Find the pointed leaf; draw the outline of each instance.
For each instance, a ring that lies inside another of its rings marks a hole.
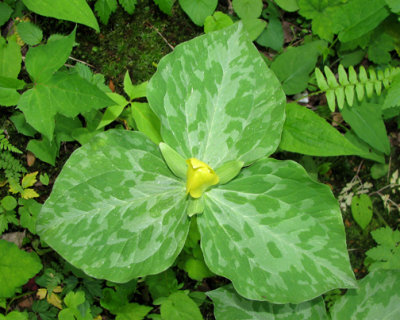
[[[28,7],[28,9],[38,14],[45,16],[71,21],[89,26],[99,32],[99,27],[96,19],[94,15],[89,6],[85,0],[39,0],[41,1],[33,0],[23,0],[24,4]]]
[[[273,320],[277,319],[298,320],[304,319],[305,320],[313,319],[320,320],[327,319],[327,316],[324,301],[321,297],[299,304],[274,304],[267,302],[254,301],[245,299],[238,294],[234,289],[232,285],[228,285],[206,293],[213,300],[214,306],[214,313],[216,320]]]
[[[204,213],[198,216],[197,220],[201,236],[201,245],[206,263],[212,272],[230,279],[238,293],[248,299],[269,301],[273,303],[298,303],[314,298],[331,289],[355,287],[355,279],[349,262],[341,213],[338,205],[329,188],[312,180],[301,166],[291,161],[279,161],[271,159],[264,159],[241,171],[239,176],[227,184],[214,188],[207,193]]]
[[[195,24],[199,26],[203,26],[205,20],[208,16],[212,15],[216,8],[218,4],[218,0],[179,0],[179,3],[182,9],[190,18]]]
[[[132,102],[131,107],[132,115],[134,119],[138,129],[140,131],[147,135],[155,144],[159,144],[162,140],[160,133],[160,121],[156,114],[152,110],[149,106],[148,103]]]
[[[56,181],[51,195],[42,208],[37,221],[37,231],[40,236],[69,262],[89,275],[117,282],[125,282],[137,277],[161,272],[171,265],[183,247],[189,228],[189,222],[186,212],[185,184],[177,180],[167,167],[157,147],[141,133],[116,130],[111,130],[97,135],[89,142],[72,154]]]
[[[284,114],[283,104],[285,97],[275,76],[267,67],[257,50],[248,38],[241,24],[236,24],[227,28],[207,34],[189,41],[175,48],[174,52],[163,58],[158,65],[158,70],[149,83],[148,88],[148,98],[150,106],[160,118],[162,125],[161,136],[166,143],[187,159],[193,157],[200,159],[215,168],[230,160],[240,160],[248,164],[263,156],[271,154],[279,144],[281,128],[283,124]]]
[[[21,48],[17,43],[15,37],[9,38],[8,37],[7,42],[4,38],[0,37],[0,76],[11,78],[17,78],[21,68],[22,57],[21,52]]]

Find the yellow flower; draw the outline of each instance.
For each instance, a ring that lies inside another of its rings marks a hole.
[[[188,164],[187,175],[186,191],[194,198],[199,198],[205,192],[208,187],[218,184],[219,178],[215,171],[211,168],[205,163],[195,158],[191,158],[185,161]]]

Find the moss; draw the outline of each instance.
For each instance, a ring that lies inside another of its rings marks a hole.
[[[178,4],[174,6],[172,15],[168,16],[162,13],[152,0],[144,0],[139,2],[133,14],[129,15],[120,6],[111,17],[107,25],[101,25],[101,33],[97,34],[88,28],[78,28],[77,39],[79,45],[73,52],[73,56],[94,66],[96,72],[102,73],[118,87],[122,88],[122,83],[126,70],[129,70],[133,82],[138,83],[149,79],[156,69],[156,65],[162,57],[172,51],[168,44],[163,40],[162,35],[173,47],[202,33],[202,28],[196,27],[180,8]]]

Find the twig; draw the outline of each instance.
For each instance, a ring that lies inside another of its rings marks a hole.
[[[94,68],[96,67],[84,61],[78,59],[71,56],[69,56],[69,60],[70,59],[74,61],[79,62],[86,65],[91,67]]]
[[[172,46],[164,36],[160,33],[158,29],[148,22],[146,21],[145,23],[151,28],[155,30],[157,33],[163,40],[171,49],[172,50],[174,50],[174,46]]]

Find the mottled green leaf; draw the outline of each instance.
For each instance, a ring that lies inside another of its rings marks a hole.
[[[216,8],[219,0],[179,0],[179,3],[182,9],[190,18],[195,24],[199,26],[203,26],[205,20],[208,16],[212,15]]]
[[[215,273],[231,280],[239,294],[249,299],[269,301],[273,303],[298,303],[312,299],[331,289],[355,287],[355,279],[350,265],[346,247],[344,227],[339,207],[328,186],[314,182],[302,167],[291,161],[282,162],[271,159],[264,159],[241,171],[239,176],[227,184],[211,189],[206,195],[205,210],[197,219],[201,237],[201,245],[207,266]]]
[[[204,35],[177,46],[173,52],[162,59],[158,66],[158,70],[149,83],[148,88],[148,99],[151,107],[161,120],[161,134],[162,140],[186,158],[194,157],[205,162],[214,169],[230,160],[240,160],[248,164],[261,157],[273,153],[279,143],[284,116],[284,106],[285,96],[275,76],[268,68],[257,50],[248,38],[241,24],[236,24],[230,27]],[[207,50],[207,55],[202,54]]]
[[[37,221],[37,231],[40,236],[69,262],[94,277],[107,279],[116,282],[125,282],[140,276],[161,272],[171,265],[183,247],[189,227],[189,221],[186,213],[185,184],[177,180],[167,167],[157,147],[141,133],[115,130],[111,130],[97,135],[89,142],[72,154],[56,181],[51,195],[42,208]]]
[[[207,295],[213,300],[214,306],[214,313],[216,320],[273,320],[277,319],[294,320],[299,320],[303,319],[308,320],[322,320],[327,318],[324,301],[321,297],[299,304],[274,304],[267,302],[254,301],[245,299],[236,293],[232,285],[218,288],[217,290],[207,292]]]
[[[390,154],[390,146],[385,127],[381,114],[381,110],[380,105],[369,103],[364,100],[361,104],[355,104],[351,107],[345,106],[341,112],[344,119],[352,128],[359,137],[376,149],[386,154]]]
[[[398,319],[400,312],[400,293],[398,289],[400,286],[400,270],[393,271],[383,270],[373,272],[369,273],[366,277],[359,281],[359,288],[348,290],[346,294],[335,303],[331,310],[331,315],[333,320],[340,320],[344,319],[361,320],[372,319],[393,320]]]
[[[320,117],[315,113],[307,108],[294,103],[286,104],[286,118],[282,134],[282,139],[280,144],[280,148],[286,151],[295,152],[308,155],[319,156],[357,155],[360,155],[361,151],[344,137],[340,132],[335,129],[324,119]]]
[[[75,73],[58,72],[46,82],[38,84],[32,89],[24,92],[19,101],[18,107],[25,115],[27,121],[31,126],[44,135],[51,141],[53,138],[53,134],[55,126],[54,116],[58,113],[68,117],[75,117],[80,113],[84,113],[94,109],[100,109],[115,103],[102,91],[95,85],[90,83]]]
[[[46,82],[57,70],[63,66],[71,53],[75,40],[75,29],[69,36],[63,37],[57,36],[57,38],[50,38],[46,44],[30,48],[26,55],[25,64],[27,71],[36,83],[41,82]]]
[[[25,284],[28,280],[36,275],[41,269],[42,265],[36,253],[29,253],[19,249],[16,245],[5,240],[0,239],[0,250],[1,254],[0,271],[0,297],[8,298],[13,296],[17,288]]]
[[[41,15],[74,22],[83,24],[92,28],[99,32],[99,27],[96,19],[94,15],[89,6],[85,0],[43,0],[39,1],[35,0],[23,0],[24,4],[28,7],[28,9],[36,13]]]
[[[319,41],[314,41],[298,47],[292,47],[277,57],[271,65],[271,68],[281,82],[284,90],[287,95],[295,94],[301,92],[306,89],[308,82],[310,73],[314,70],[318,58],[327,45],[326,41],[318,40]]]

